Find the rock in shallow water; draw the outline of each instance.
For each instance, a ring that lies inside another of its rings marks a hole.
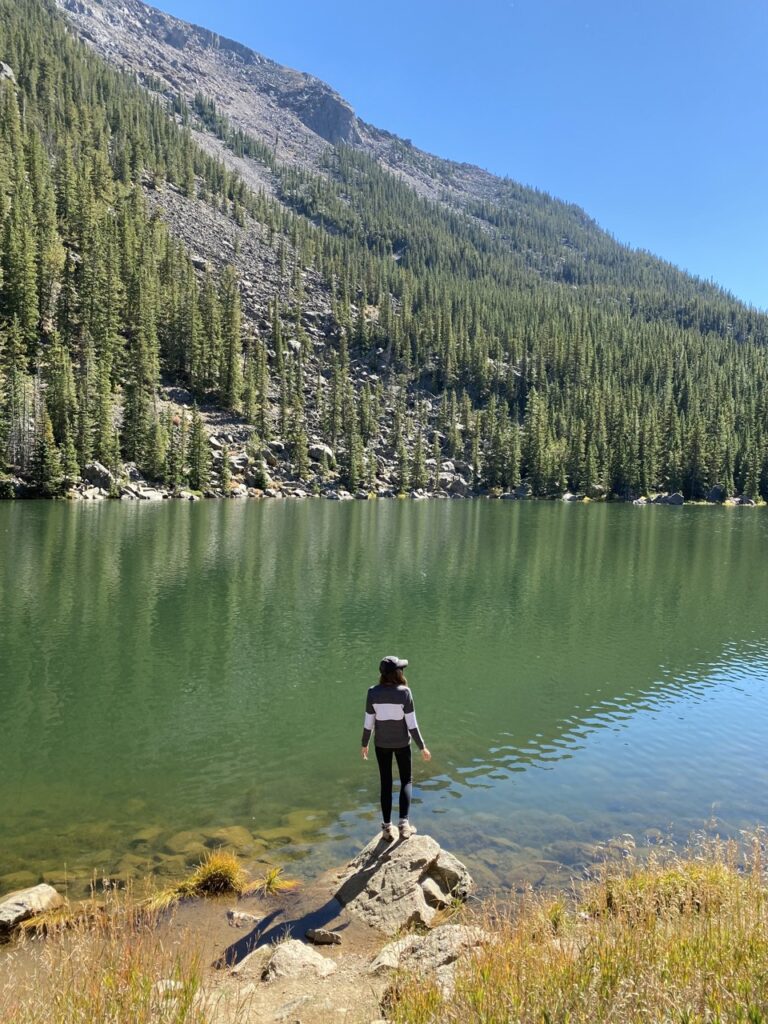
[[[28,918],[41,913],[58,908],[64,904],[62,896],[51,886],[47,884],[41,884],[30,888],[11,893],[4,897],[0,903],[0,935],[9,933],[15,927]]]
[[[392,934],[412,924],[431,925],[439,905],[447,905],[453,898],[466,899],[473,888],[473,881],[466,868],[457,858],[443,850],[433,838],[427,835],[417,836],[390,844],[378,837],[372,841],[347,866],[341,874],[341,883],[335,895],[349,912],[386,934]]]

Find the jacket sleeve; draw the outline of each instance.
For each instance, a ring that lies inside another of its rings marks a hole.
[[[364,720],[364,724],[362,736],[362,747],[367,747],[369,743],[375,720],[375,712],[371,698],[371,693],[369,689],[367,696]]]
[[[426,746],[420,733],[416,717],[412,695],[410,689],[408,690],[404,707],[406,725],[409,731],[411,736],[421,751]]]

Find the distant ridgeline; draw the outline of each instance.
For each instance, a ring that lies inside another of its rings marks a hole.
[[[250,450],[256,457],[270,439],[284,441],[285,473],[310,483],[335,477],[352,490],[372,485],[385,466],[400,489],[427,486],[444,459],[466,461],[475,487],[511,489],[526,480],[537,495],[597,488],[626,497],[663,488],[702,498],[712,485],[767,498],[768,318],[721,291],[647,254],[621,247],[578,209],[532,190],[499,181],[496,200],[430,200],[356,144],[329,146],[318,170],[279,161],[273,142],[234,128],[202,90],[191,102],[112,68],[77,39],[48,0],[0,0],[0,492],[12,474],[29,479],[42,494],[57,494],[95,458],[119,476],[126,460],[165,485],[203,488],[211,482],[210,450],[196,409],[189,424],[165,398],[171,385],[186,387],[202,405],[216,404],[253,426]],[[227,222],[236,241],[224,257],[199,260],[180,239],[197,235],[193,218],[206,212]],[[268,186],[257,190],[194,139],[203,132],[258,168]],[[245,304],[238,238],[257,237],[271,258],[247,269],[255,293]],[[403,157],[433,179],[449,179],[452,166],[394,140]],[[176,196],[187,219],[186,233],[161,216],[157,195]],[[334,454],[319,468],[308,455],[312,442],[328,445]],[[326,310],[320,339],[306,328],[318,309]]]

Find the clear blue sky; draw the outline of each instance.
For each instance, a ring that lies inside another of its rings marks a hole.
[[[238,40],[281,63],[313,73],[340,91],[364,120],[408,138],[422,148],[445,157],[472,162],[578,204],[621,241],[647,249],[700,276],[716,281],[749,303],[768,310],[768,0],[300,0],[158,0],[162,9]]]

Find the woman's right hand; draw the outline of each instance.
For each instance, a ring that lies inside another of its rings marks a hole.
[[[432,756],[430,750],[425,747],[422,750],[422,757],[425,762],[430,761]]]

